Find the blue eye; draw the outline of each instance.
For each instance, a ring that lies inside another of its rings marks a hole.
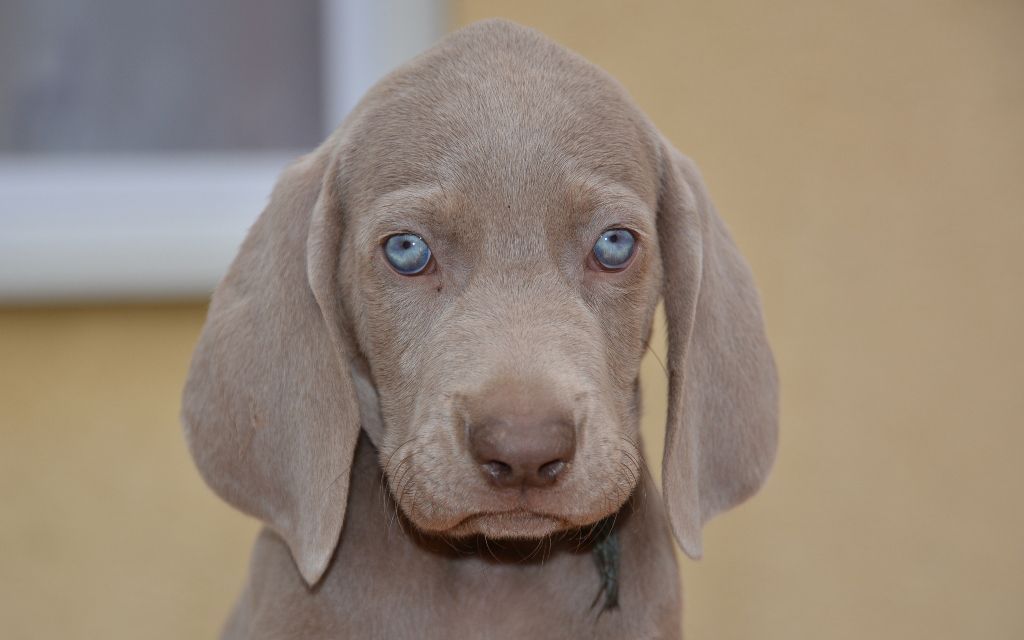
[[[421,273],[430,262],[431,252],[425,241],[417,235],[411,234],[396,234],[387,238],[384,245],[384,253],[391,266],[402,275],[415,275]]]
[[[599,264],[607,270],[618,270],[624,268],[629,261],[634,252],[635,244],[635,237],[630,231],[620,228],[615,228],[604,231],[593,246],[593,254]]]

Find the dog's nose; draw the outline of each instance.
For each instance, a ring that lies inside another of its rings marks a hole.
[[[471,452],[487,479],[496,486],[505,488],[518,486],[543,487],[553,484],[566,469],[571,461],[575,450],[575,430],[573,424],[560,418],[535,416],[527,414],[489,419],[471,427],[469,438]]]

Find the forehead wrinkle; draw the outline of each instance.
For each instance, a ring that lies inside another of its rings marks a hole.
[[[514,202],[531,196],[529,192],[546,172],[563,164],[558,156],[632,186],[642,193],[657,192],[656,138],[644,116],[633,106],[621,85],[602,71],[566,49],[525,32],[514,35],[450,40],[393,73],[388,80],[373,89],[353,120],[352,157],[353,177],[365,193],[387,191],[415,176],[416,181],[429,181],[433,176],[492,192]]]
[[[628,227],[639,234],[642,239],[654,236],[654,208],[632,189],[624,185],[614,182],[595,183],[589,180],[581,183],[577,183],[572,191],[572,206],[568,208],[568,214],[572,216],[577,230],[586,229],[593,234],[615,225],[622,225]]]
[[[410,185],[394,190],[376,198],[368,208],[367,219],[370,234],[378,236],[399,231],[422,232],[443,230],[450,205],[450,194],[439,183]]]

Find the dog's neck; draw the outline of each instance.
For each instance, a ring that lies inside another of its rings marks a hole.
[[[241,637],[266,615],[304,621],[305,628],[340,630],[339,637],[477,637],[480,629],[493,629],[493,638],[548,637],[634,638],[633,629],[652,629],[646,637],[664,635],[664,629],[678,629],[679,588],[673,547],[660,501],[648,475],[642,480],[633,497],[616,516],[591,529],[527,544],[496,543],[479,537],[457,542],[419,533],[394,506],[387,491],[376,450],[366,435],[360,438],[353,466],[345,523],[337,549],[322,580],[311,589],[302,580],[282,539],[265,530],[254,549],[249,585],[227,630]],[[391,627],[393,614],[381,606],[402,608],[401,627]],[[560,622],[562,631],[532,626],[543,620]]]

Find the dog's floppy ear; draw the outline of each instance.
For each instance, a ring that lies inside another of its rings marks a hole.
[[[765,336],[758,295],[749,269],[711,203],[700,175],[692,161],[663,141],[661,181],[657,221],[664,276],[663,295],[668,323],[669,404],[663,467],[664,497],[675,536],[687,555],[696,559],[702,554],[701,529],[706,520],[746,499],[762,485],[774,460],[777,436],[777,380],[773,358]]]
[[[234,263],[214,294],[184,391],[182,417],[189,448],[204,479],[226,501],[263,521],[285,540],[303,577],[311,586],[322,576],[337,544],[345,513],[351,463],[360,428],[358,407],[348,371],[336,282],[341,223],[340,208],[334,198],[326,143],[320,150],[297,161],[282,173],[268,206],[251,229]]]

